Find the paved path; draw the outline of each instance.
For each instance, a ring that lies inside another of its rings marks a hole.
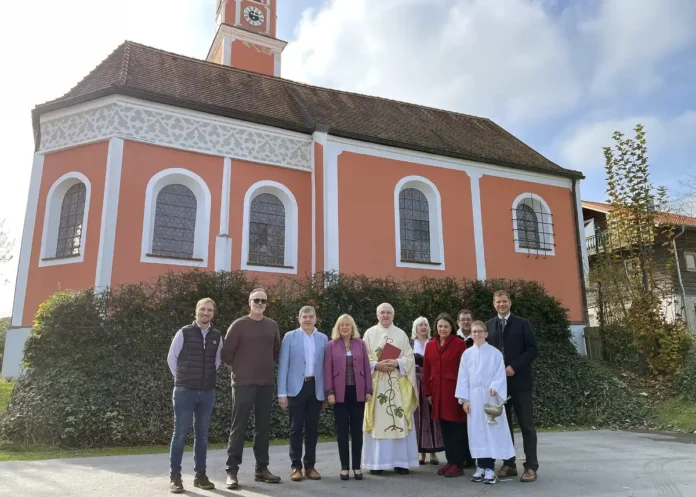
[[[467,477],[448,479],[436,476],[436,466],[424,465],[404,477],[388,471],[383,477],[366,474],[364,481],[341,481],[338,476],[340,467],[335,443],[319,444],[317,469],[324,475],[321,481],[290,482],[289,477],[287,446],[271,447],[271,470],[283,477],[283,483],[274,485],[254,482],[251,471],[253,467],[253,451],[246,449],[240,476],[240,490],[230,492],[224,488],[224,463],[227,455],[220,449],[209,454],[209,475],[218,488],[213,491],[194,489],[192,485],[192,452],[184,453],[184,484],[189,496],[241,495],[245,496],[292,497],[354,496],[358,492],[381,497],[478,496],[583,497],[696,497],[696,436],[659,433],[643,433],[600,431],[580,432],[539,434],[539,451],[541,462],[538,482],[522,483],[516,478],[490,486],[470,482],[471,469],[467,471]],[[168,495],[168,455],[161,454],[0,463],[0,496],[25,497],[83,497],[151,497]]]

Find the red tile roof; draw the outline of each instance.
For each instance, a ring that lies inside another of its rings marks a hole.
[[[696,217],[686,216],[678,214],[666,212],[660,212],[656,214],[656,223],[662,225],[681,225],[693,227],[696,227]],[[588,201],[582,201],[582,207],[599,212],[608,213],[612,211],[612,204]]]
[[[560,176],[582,178],[583,173],[563,168],[545,157],[488,119],[376,97],[312,86],[179,55],[127,41],[122,44],[64,96],[34,108],[34,124],[37,129],[40,114],[112,94],[120,94],[282,128],[308,134],[321,130],[337,136],[451,157],[478,161],[513,168],[543,172]],[[39,131],[35,128],[35,136],[40,137]]]

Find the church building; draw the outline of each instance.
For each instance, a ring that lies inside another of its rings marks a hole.
[[[10,329],[7,335],[2,377],[19,375],[23,347],[39,305],[59,289],[103,288],[148,279],[171,270],[244,270],[266,279],[324,271],[409,278],[450,276],[469,279],[515,278],[539,280],[567,309],[577,347],[584,353],[582,334],[587,322],[584,287],[587,265],[580,192],[582,173],[560,167],[488,119],[371,96],[302,84],[281,78],[282,55],[286,42],[276,38],[276,0],[218,0],[217,29],[205,61],[126,41],[64,95],[32,109],[35,146]]]

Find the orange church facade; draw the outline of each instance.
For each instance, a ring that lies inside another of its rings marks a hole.
[[[518,278],[538,280],[567,307],[578,348],[583,351],[582,331],[587,322],[584,292],[586,259],[579,185],[583,175],[554,164],[488,120],[377,98],[302,85],[280,78],[280,55],[285,43],[275,38],[275,1],[225,0],[218,1],[218,30],[206,62],[127,42],[120,46],[65,96],[34,109],[36,143],[11,324],[7,339],[3,377],[18,375],[22,349],[39,305],[58,289],[102,288],[144,280],[170,270],[247,270],[263,278],[327,271],[408,278],[450,276],[475,279]]]

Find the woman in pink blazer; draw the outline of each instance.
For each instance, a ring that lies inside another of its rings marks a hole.
[[[354,319],[349,314],[343,314],[337,320],[325,352],[324,371],[324,386],[329,404],[334,405],[341,470],[341,480],[349,480],[349,433],[352,440],[352,467],[356,481],[362,479],[361,460],[363,434],[362,429],[364,415],[365,403],[370,400],[372,392],[372,378],[367,347],[361,339]]]

